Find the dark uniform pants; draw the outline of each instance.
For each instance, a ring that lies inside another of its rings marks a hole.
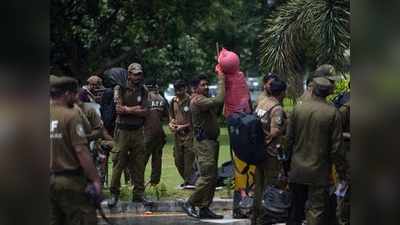
[[[287,225],[301,225],[304,218],[304,212],[306,212],[305,214],[307,225],[324,225],[328,224],[326,220],[327,216],[327,210],[329,198],[329,193],[328,186],[305,185],[303,184],[291,183],[290,187],[292,198],[292,206],[290,211],[289,220]]]
[[[217,182],[217,171],[218,163],[219,145],[218,141],[210,140],[203,140],[199,142],[196,140],[194,140],[194,151],[195,155],[199,168],[200,176],[196,184],[196,188],[195,190],[188,200],[189,203],[200,208],[207,207],[212,203]]]
[[[162,151],[165,144],[165,138],[161,137],[159,138],[154,138],[147,140],[146,139],[145,148],[146,153],[145,158],[145,164],[147,165],[148,161],[151,155],[151,174],[150,183],[154,184],[158,184],[160,181],[162,166]]]
[[[195,156],[193,148],[193,139],[189,137],[185,137],[175,136],[174,157],[175,165],[180,175],[184,181],[186,183],[190,183],[190,178],[194,172],[194,165]],[[192,135],[191,133],[188,135]]]
[[[111,193],[119,195],[120,189],[120,181],[122,172],[126,167],[130,171],[131,179],[133,182],[134,187],[133,192],[133,197],[143,197],[144,193],[144,183],[145,161],[145,153],[144,140],[143,129],[127,130],[117,129],[114,137],[115,141],[115,145],[113,151],[114,152],[112,157],[113,165],[112,177],[110,187],[110,191]]]
[[[349,184],[349,187],[345,196],[337,199],[337,208],[336,215],[338,220],[338,224],[341,225],[349,225],[350,223],[350,212],[351,206],[350,202],[351,196],[351,182],[352,181],[348,180]],[[350,141],[345,141],[342,146],[345,150],[346,154],[346,161],[349,162],[348,158],[350,153],[351,143]],[[347,171],[347,178],[351,177],[350,176],[350,166]]]
[[[88,198],[84,193],[87,183],[85,177],[75,176],[71,177],[59,176],[51,176],[50,181],[50,225],[97,225],[97,216],[95,207],[90,203]]]
[[[265,223],[264,219],[262,215],[264,215],[263,207],[261,204],[263,196],[266,186],[271,185],[278,185],[278,177],[280,170],[281,166],[280,165],[280,161],[275,157],[270,156],[264,161],[256,165],[255,180],[255,199],[254,203],[253,210],[252,224],[260,225]]]

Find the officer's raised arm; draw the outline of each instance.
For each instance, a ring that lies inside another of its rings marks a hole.
[[[217,76],[218,78],[218,85],[217,96],[208,98],[202,97],[195,100],[195,102],[199,107],[202,110],[207,110],[213,107],[223,104],[225,95],[225,75],[221,72],[219,72]]]

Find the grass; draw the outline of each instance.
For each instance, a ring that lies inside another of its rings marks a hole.
[[[183,182],[176,168],[174,163],[173,152],[173,142],[174,142],[172,134],[166,126],[164,126],[164,130],[167,136],[167,142],[164,147],[163,151],[162,162],[162,171],[160,184],[154,188],[146,188],[146,196],[152,198],[159,198],[164,200],[189,197],[193,190],[179,190],[175,188]],[[220,146],[219,158],[218,162],[219,166],[223,163],[230,160],[229,143],[229,139],[226,127],[222,127],[220,130],[220,138],[219,136]],[[129,200],[131,197],[131,185],[126,183],[122,175],[121,184],[122,184],[121,191],[121,199],[125,200]],[[216,191],[216,196],[221,197],[229,197],[231,193],[230,193],[228,188],[222,190]],[[146,167],[145,174],[145,183],[150,179],[151,168],[150,159]],[[112,164],[110,159],[109,164],[109,176],[111,179],[112,169],[111,171]],[[106,196],[109,196],[109,190],[105,188],[104,192]]]
[[[173,151],[173,136],[167,126],[163,126],[167,136],[167,142],[164,146],[162,160],[162,172],[160,184],[155,188],[146,188],[146,197],[159,198],[165,200],[169,199],[184,198],[189,196],[192,192],[192,190],[177,190],[176,187],[183,182],[174,164]],[[220,135],[219,139],[220,143],[219,159],[218,162],[219,166],[223,163],[230,160],[229,139],[224,119],[220,118]],[[130,199],[132,190],[130,184],[126,184],[122,175],[121,185],[122,183],[121,192],[121,199],[126,200]],[[285,98],[283,103],[285,112],[291,112],[293,108],[294,103],[293,99]],[[231,194],[230,189],[228,184],[226,189],[216,191],[216,196],[224,198],[225,197],[230,197]],[[151,170],[150,159],[146,167],[145,176],[145,182],[149,181]],[[111,178],[112,170],[111,172],[112,164],[110,159],[109,164],[109,177]],[[106,196],[109,196],[109,192],[106,188],[104,192]]]

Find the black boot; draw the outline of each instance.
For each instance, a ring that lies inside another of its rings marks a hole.
[[[223,219],[223,216],[222,215],[218,215],[211,211],[208,207],[203,207],[205,208],[201,208],[199,213],[200,219]]]
[[[145,198],[143,197],[145,196],[135,196],[132,198],[132,202],[139,203],[141,203],[146,206],[152,206],[153,204],[153,202]]]
[[[181,206],[184,212],[188,214],[188,216],[190,216],[194,218],[199,218],[199,215],[194,206],[192,205],[188,202],[183,202]]]
[[[117,194],[112,194],[110,199],[107,201],[108,207],[112,208],[113,207],[117,204],[119,199],[119,195]]]

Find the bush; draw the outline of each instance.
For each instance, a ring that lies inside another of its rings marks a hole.
[[[346,74],[346,79],[343,78],[343,79],[336,81],[334,93],[330,95],[327,98],[330,103],[335,97],[341,93],[349,90],[350,76],[351,75]]]

